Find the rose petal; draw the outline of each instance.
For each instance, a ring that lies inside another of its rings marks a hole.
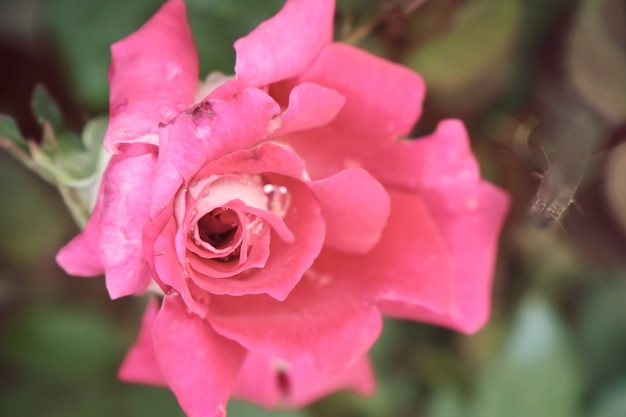
[[[325,245],[345,252],[366,253],[378,242],[389,215],[389,197],[384,188],[370,175],[366,171],[358,169],[350,169],[323,180],[311,182],[311,188],[319,198],[327,228]]]
[[[509,205],[509,197],[505,192],[486,182],[481,182],[466,199],[464,208],[455,211],[441,210],[437,212],[431,211],[455,263],[455,286],[454,299],[458,313],[451,312],[431,321],[431,322],[469,333],[473,333],[482,327],[488,319],[491,302],[491,285],[497,250],[499,233]],[[407,318],[414,316],[410,309],[396,308],[393,314],[398,317]]]
[[[154,346],[161,369],[166,380],[186,414],[191,417],[225,416],[225,407],[235,380],[246,353],[241,346],[215,333],[209,324],[193,314],[189,313],[179,297],[166,296],[154,324],[153,331]]]
[[[231,277],[238,273],[251,268],[254,268],[254,264],[262,260],[262,264],[257,267],[264,267],[271,250],[269,246],[257,254],[256,251],[252,251],[250,259],[242,264],[238,263],[232,267],[222,262],[216,261],[212,261],[213,257],[207,259],[199,255],[187,253],[190,261],[189,264],[191,268],[190,272],[194,271],[198,273],[191,276],[199,286],[210,291],[215,287],[215,278]],[[288,243],[293,243],[295,239],[293,234],[279,216],[267,211],[254,208],[248,206],[240,200],[233,200],[222,206],[231,209],[239,213],[247,213],[251,214],[265,222],[265,227],[273,232],[274,239],[280,239]],[[244,287],[252,288],[254,284],[247,283]],[[223,289],[216,289],[217,293],[222,293]],[[257,243],[263,244],[267,242],[263,240]],[[218,283],[217,288],[224,286]],[[187,251],[189,246],[187,243],[186,247]],[[236,277],[238,281],[242,277]],[[257,280],[253,277],[248,278],[252,279]]]
[[[288,189],[293,189],[292,205],[299,209],[289,211],[284,219],[287,226],[296,237],[295,243],[291,244],[278,239],[272,239],[271,251],[282,254],[282,257],[270,257],[270,261],[260,270],[253,270],[246,275],[230,282],[221,279],[214,283],[208,281],[202,284],[203,288],[211,284],[211,292],[231,294],[268,293],[279,299],[284,299],[301,278],[302,274],[311,264],[319,252],[324,240],[324,223],[316,198],[303,183],[284,177],[282,175],[303,179],[303,168],[300,158],[290,150],[282,146],[270,143],[265,143],[252,149],[235,152],[206,165],[198,174],[197,178],[205,178],[226,172],[236,172],[240,174],[262,174],[276,177],[278,183],[285,183]],[[201,300],[195,298],[201,295],[192,289],[180,263],[185,260],[186,236],[178,236],[178,250],[172,237],[178,230],[171,207],[162,211],[144,229],[144,247],[146,251],[145,258],[150,262],[155,279],[165,285],[179,292],[191,310],[200,315],[204,315],[205,303]]]
[[[104,274],[104,265],[100,256],[99,243],[99,229],[103,200],[102,192],[100,190],[94,210],[89,219],[83,231],[75,237],[58,252],[56,256],[56,261],[64,270],[67,274],[75,276],[90,277]]]
[[[389,186],[417,191],[421,194],[435,194],[445,197],[431,204],[434,209],[438,203],[457,205],[465,200],[474,190],[481,181],[479,166],[471,151],[469,138],[462,121],[450,119],[442,121],[431,135],[415,140],[402,140],[394,141],[376,149],[381,155],[384,151],[385,158],[362,158],[363,163],[369,172],[385,184]]]
[[[314,1],[298,0],[288,0],[280,11],[273,17],[262,23],[248,35],[236,41],[234,45],[236,56],[235,72],[238,78],[246,82],[250,86],[264,86],[280,80],[293,77],[303,72],[313,61],[323,47],[332,41],[334,9],[334,0],[318,0]]]
[[[392,212],[379,244],[367,256],[350,258],[344,254],[323,251],[313,267],[319,274],[338,273],[360,284],[359,289],[373,299],[385,315],[442,325],[470,333],[475,331],[483,325],[488,317],[490,302],[490,288],[496,251],[498,235],[507,205],[507,196],[494,186],[484,182],[475,188],[475,194],[465,212],[451,212],[444,209],[445,205],[443,201],[438,202],[439,211],[429,210],[423,200],[414,195],[398,192],[391,192]]]
[[[487,320],[489,311],[491,282],[499,232],[509,205],[509,198],[504,192],[482,180],[477,162],[472,154],[467,133],[462,123],[456,120],[446,120],[441,122],[436,131],[430,136],[414,141],[397,141],[381,152],[385,154],[384,164],[382,158],[373,158],[364,163],[367,169],[386,185],[403,189],[410,189],[419,194],[432,216],[453,260],[455,267],[455,303],[458,309],[456,314],[446,314],[431,321],[467,332],[474,332]],[[394,315],[407,318],[415,317],[407,306],[406,312],[395,311]]]
[[[284,359],[288,361],[310,360],[314,367],[329,372],[341,372],[355,363],[364,355],[378,337],[381,327],[381,317],[377,308],[360,298],[355,284],[344,281],[340,275],[314,275],[307,272],[298,285],[284,301],[278,301],[268,296],[218,296],[212,298],[207,318],[218,333],[238,342],[249,350]]]
[[[303,274],[311,265],[320,251],[324,242],[325,230],[324,223],[317,200],[311,191],[301,182],[288,178],[283,178],[280,183],[285,185],[290,193],[292,201],[286,215],[283,220],[288,229],[281,231],[282,227],[276,223],[272,225],[274,230],[270,244],[270,254],[263,268],[252,268],[230,279],[213,279],[209,277],[202,277],[194,274],[194,280],[203,288],[214,294],[223,294],[243,296],[249,294],[267,294],[278,300],[284,300],[298,283],[301,279]],[[291,240],[286,231],[291,231],[295,239]]]
[[[233,390],[233,396],[266,407],[303,407],[323,397],[339,390],[350,389],[366,396],[374,392],[375,382],[372,367],[366,355],[343,372],[335,374],[328,374],[314,368],[306,361],[299,361],[292,363],[287,363],[256,352],[250,352],[245,360]]]
[[[394,308],[386,302],[381,305],[387,314],[446,325],[468,332],[476,331],[488,317],[491,278],[499,231],[508,207],[508,198],[503,192],[483,181],[476,161],[471,152],[466,131],[462,123],[453,119],[441,122],[433,135],[417,140],[393,140],[365,145],[356,140],[350,140],[351,131],[338,129],[332,126],[299,134],[298,141],[289,141],[307,163],[308,172],[314,177],[351,166],[362,166],[389,189],[408,190],[419,195],[430,214],[455,266],[452,296],[454,308],[433,315],[411,301],[404,304],[397,301]],[[481,244],[467,242],[475,237]]]
[[[266,137],[270,119],[281,112],[279,106],[263,91],[249,88],[225,99],[209,99],[189,112],[179,115],[176,120],[170,127],[167,143],[161,143],[161,150],[168,153],[171,161],[187,183],[206,164],[234,151],[251,147]]]
[[[155,354],[152,332],[159,308],[157,300],[153,297],[149,302],[141,322],[141,326],[138,335],[138,339],[128,352],[118,372],[118,377],[124,381],[145,384],[163,386],[167,385],[160,368]]]
[[[114,155],[106,169],[95,209],[86,226],[85,230],[75,238],[58,253],[57,261],[69,274],[85,276],[99,275],[105,272],[107,288],[112,299],[132,294],[143,293],[150,281],[150,274],[147,264],[143,261],[142,232],[143,226],[148,219],[149,199],[149,187],[154,166],[154,154],[142,154],[138,156]]]
[[[113,153],[117,152],[119,144],[133,141],[139,137],[151,133],[157,133],[159,123],[168,123],[180,112],[191,104],[198,81],[198,60],[192,35],[188,24],[184,2],[180,0],[172,0],[165,3],[157,13],[137,31],[112,46],[112,63],[109,70],[110,94],[110,120],[104,142],[107,149]]]
[[[289,96],[289,103],[288,108],[284,111],[280,117],[280,126],[270,136],[275,137],[294,131],[309,129],[325,125],[335,118],[346,100],[340,94],[335,91],[313,83],[302,83],[292,89]]]
[[[418,321],[432,322],[441,315],[453,315],[456,319],[458,307],[454,298],[456,282],[451,258],[438,229],[430,214],[419,197],[404,192],[390,191],[391,211],[386,227],[377,245],[366,255],[351,255],[325,250],[316,261],[312,269],[319,276],[335,274],[356,286],[353,296],[373,300],[382,308],[384,315],[396,312],[385,307],[398,304],[415,307],[415,313],[411,318]]]
[[[371,140],[375,138],[382,140],[408,134],[421,113],[425,90],[424,82],[418,74],[408,68],[381,58],[360,49],[342,43],[333,43],[325,48],[314,63],[299,79],[304,82],[314,82],[334,90],[345,98],[346,102],[336,120],[336,125],[341,128],[358,129],[358,133]]]
[[[225,99],[229,97],[233,96],[244,90],[248,87],[243,81],[234,78],[228,80],[210,92],[206,99]]]
[[[304,167],[302,161],[296,153],[286,147],[272,143],[264,143],[251,149],[247,149],[236,151],[208,164],[198,172],[197,178],[206,178],[212,175],[222,174],[225,172],[234,172],[242,174],[257,174],[272,173],[304,180]]]
[[[148,220],[150,189],[155,161],[155,154],[145,154],[135,157],[113,156],[103,178],[103,206],[100,222],[100,243],[101,257],[104,262],[107,288],[112,299],[144,292],[151,279],[151,275],[143,256],[143,244],[142,239],[143,227]]]
[[[188,253],[191,279],[202,289],[220,294],[225,292],[225,288],[230,286],[221,282],[215,282],[221,278],[232,278],[238,281],[243,279],[249,274],[248,270],[264,267],[270,254],[270,236],[268,232],[260,238],[250,250],[245,262],[230,261],[236,265],[223,264],[220,262],[205,258],[194,253]],[[235,285],[238,286],[245,287],[245,285]],[[231,293],[226,290],[227,295]]]
[[[162,212],[156,219],[146,225],[143,236],[145,258],[148,262],[155,280],[162,286],[165,293],[171,293],[172,289],[180,295],[189,309],[194,313],[202,317],[205,315],[206,303],[202,299],[196,300],[192,294],[188,274],[181,263],[179,255],[175,246],[175,241],[173,237],[177,232],[177,225],[171,210]]]
[[[313,82],[332,89],[343,96],[347,100],[336,118],[328,125],[323,128],[291,133],[286,137],[287,141],[306,162],[307,170],[312,179],[316,179],[328,177],[346,168],[365,167],[368,161],[378,160],[380,164],[390,165],[384,152],[400,136],[408,134],[421,112],[421,107],[425,92],[424,83],[418,74],[406,68],[347,45],[335,43],[326,47],[312,66],[299,79],[304,82]]]
[[[154,172],[153,181],[150,191],[151,202],[150,213],[151,218],[156,218],[164,209],[172,204],[174,197],[183,184],[183,177],[174,165],[168,152],[159,152],[156,163]],[[162,149],[167,147],[167,136],[168,132],[161,132],[161,137],[160,141]]]

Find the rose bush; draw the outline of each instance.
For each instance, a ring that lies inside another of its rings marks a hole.
[[[83,276],[104,275],[111,298],[150,292],[161,295],[149,302],[136,343],[130,350],[119,372],[123,380],[169,386],[189,416],[223,415],[227,399],[232,395],[266,406],[301,406],[337,389],[348,388],[367,394],[375,387],[367,353],[381,331],[381,315],[424,321],[472,333],[481,326],[488,316],[490,284],[499,230],[509,202],[504,192],[482,180],[461,121],[443,120],[432,135],[416,140],[403,139],[419,117],[425,85],[415,72],[332,39],[334,4],[333,0],[288,0],[279,13],[236,42],[235,78],[215,75],[198,84],[198,61],[182,0],[170,0],[138,31],[112,46],[110,120],[104,144],[113,155],[103,177],[96,206],[84,231],[58,253],[58,262],[68,273]]]

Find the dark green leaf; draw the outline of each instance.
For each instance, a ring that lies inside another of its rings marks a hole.
[[[590,413],[590,417],[621,417],[626,416],[626,380],[623,380],[618,383],[610,387],[604,392],[602,394]]]
[[[597,277],[603,285],[599,285],[592,290],[581,305],[579,311],[580,317],[579,322],[581,339],[581,347],[587,361],[590,365],[591,376],[597,381],[609,381],[626,374],[626,323],[624,319],[626,315],[626,282],[622,280],[612,280],[606,277]]]
[[[75,382],[94,381],[110,374],[117,366],[122,347],[118,345],[119,340],[116,336],[116,328],[102,316],[97,315],[94,311],[54,305],[40,305],[24,310],[18,316],[13,318],[7,328],[3,329],[0,351],[15,364],[47,378],[52,378],[59,381]]]
[[[40,124],[49,123],[53,131],[56,132],[63,130],[64,126],[63,117],[60,108],[54,99],[50,95],[46,88],[42,85],[37,85],[34,90],[31,102],[32,110]]]
[[[0,151],[0,195],[4,196],[0,200],[0,251],[3,255],[3,259],[10,259],[14,264],[21,265],[33,264],[33,259],[38,259],[44,256],[49,256],[54,253],[67,237],[64,233],[67,225],[59,221],[65,210],[58,197],[55,201],[56,194],[52,188],[47,186],[33,174],[25,169],[5,154]]]
[[[495,94],[505,81],[509,71],[509,57],[519,28],[521,0],[476,0],[469,2],[462,2],[463,6],[457,13],[449,29],[419,48],[415,49],[408,54],[405,63],[416,70],[424,77],[429,89],[429,97],[438,104],[457,109],[475,106],[475,101],[485,99],[482,96]]]
[[[231,400],[228,405],[227,409],[229,417],[304,417],[308,414],[301,410],[296,410],[280,411],[263,409],[245,402]]]
[[[27,150],[28,146],[26,139],[22,135],[15,121],[12,117],[5,115],[0,115],[0,146],[11,146],[11,144],[17,145],[19,147],[24,150]],[[3,143],[5,139],[9,143]]]
[[[460,399],[458,394],[453,389],[444,387],[439,387],[435,392],[433,397],[430,402],[428,416],[431,417],[465,417],[465,408]]]
[[[522,303],[512,327],[512,331],[502,351],[480,375],[472,415],[476,417],[573,417],[577,408],[581,384],[581,378],[573,350],[562,323],[546,302],[540,299],[528,298]]]

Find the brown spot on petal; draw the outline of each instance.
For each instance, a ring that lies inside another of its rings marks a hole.
[[[208,112],[212,112],[213,111],[212,104],[209,100],[205,100],[200,104],[201,108]]]
[[[289,378],[287,374],[284,370],[278,370],[276,376],[276,382],[280,393],[283,399],[287,399],[290,395],[291,388]]]

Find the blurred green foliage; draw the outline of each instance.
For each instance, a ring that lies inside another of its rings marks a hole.
[[[429,88],[424,114],[414,132],[427,133],[443,117],[461,117],[467,124],[485,175],[512,193],[513,205],[502,239],[494,286],[492,320],[478,335],[466,336],[432,326],[386,319],[382,336],[372,351],[379,382],[378,393],[369,399],[341,392],[299,411],[270,412],[237,401],[229,404],[229,416],[475,417],[626,417],[626,229],[622,202],[626,197],[623,169],[604,170],[603,158],[625,137],[626,3],[622,0],[426,0],[338,0],[337,36],[421,71]],[[118,364],[135,337],[145,299],[108,300],[102,281],[67,278],[54,263],[55,251],[77,231],[58,194],[6,154],[0,152],[0,413],[2,417],[183,416],[172,394],[163,389],[123,384],[115,379]],[[106,112],[108,88],[106,80],[110,44],[138,28],[161,5],[161,0],[110,1],[52,0],[6,0],[0,3],[0,30],[5,44],[26,54],[51,54],[61,76],[53,90],[72,92],[63,109],[77,115],[79,129],[86,118]],[[234,62],[232,42],[279,9],[282,0],[188,0],[190,18],[200,55],[202,74],[215,70],[231,73]],[[545,231],[526,222],[525,213],[538,184],[533,174],[550,168],[552,158],[579,147],[584,139],[590,150],[581,156],[580,173],[584,178],[576,200],[581,210],[572,209]],[[554,110],[573,100],[594,115],[594,138],[559,137],[571,120],[551,117]],[[0,91],[0,113],[18,112],[11,104],[17,95],[30,96],[32,87],[22,92]],[[21,65],[17,72],[35,79],[49,68],[33,68],[18,59],[3,58],[3,65]],[[2,129],[12,130],[3,118]]]

